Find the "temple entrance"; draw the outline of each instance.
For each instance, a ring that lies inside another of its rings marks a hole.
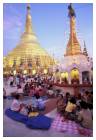
[[[68,82],[68,72],[62,72],[61,75],[61,79],[62,83],[67,84]]]
[[[88,71],[84,71],[83,73],[82,71],[82,82],[85,83],[90,83],[89,76],[89,72]]]
[[[79,72],[77,68],[73,68],[75,69],[72,69],[70,75],[71,79],[71,83],[73,84],[76,83],[74,84],[79,84]]]

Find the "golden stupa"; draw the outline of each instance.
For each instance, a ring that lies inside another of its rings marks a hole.
[[[55,64],[54,59],[50,57],[48,53],[42,48],[41,48],[39,43],[38,42],[37,38],[34,32],[33,33],[32,24],[31,20],[32,22],[30,11],[30,6],[28,3],[27,8],[27,13],[26,20],[25,31],[22,35],[19,43],[16,47],[17,48],[14,48],[12,52],[10,52],[6,57],[5,56],[3,60],[4,64],[4,68],[7,72],[10,68],[11,70],[13,69],[18,70],[23,69],[21,70],[27,69],[25,70],[33,69],[37,69],[37,67],[39,67],[43,69],[45,69],[46,67],[46,69]]]
[[[81,48],[78,40],[76,35],[75,22],[76,24],[75,17],[75,13],[74,8],[73,10],[71,3],[68,7],[69,10],[69,14],[68,14],[70,18],[70,35],[66,50],[66,52],[65,56],[69,56],[74,55],[82,54]]]

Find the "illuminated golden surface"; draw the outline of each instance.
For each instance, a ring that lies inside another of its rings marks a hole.
[[[48,73],[47,69],[44,69],[44,74],[47,74]]]
[[[80,45],[77,38],[75,28],[75,18],[73,15],[70,19],[70,35],[69,40],[67,46],[66,52],[65,56],[72,55],[82,54]]]
[[[16,69],[20,69],[22,67],[23,69],[34,68],[38,67],[39,65],[42,68],[47,68],[51,66],[56,63],[54,61],[44,49],[40,47],[40,45],[37,40],[37,38],[35,34],[32,29],[32,25],[31,20],[32,22],[30,11],[30,5],[28,5],[27,8],[27,13],[26,20],[25,31],[21,37],[19,44],[13,49],[13,51],[8,54],[7,57],[4,58],[4,67],[8,67],[12,68],[14,67]]]
[[[23,73],[26,74],[27,74],[27,70],[24,70]]]
[[[35,75],[36,74],[36,70],[34,70],[36,69],[32,70],[32,74]]]
[[[68,78],[68,72],[62,72],[61,74],[61,78]]]
[[[79,73],[78,69],[73,69],[71,72],[71,78],[74,79],[74,78],[79,79]]]
[[[16,70],[15,71],[14,69],[13,74],[16,75]]]

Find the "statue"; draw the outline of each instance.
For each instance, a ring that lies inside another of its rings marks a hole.
[[[68,7],[69,12],[68,15],[70,17],[76,16],[74,9],[73,10],[72,5],[71,3]]]

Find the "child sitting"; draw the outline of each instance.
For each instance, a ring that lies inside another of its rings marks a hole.
[[[90,110],[88,108],[88,104],[86,102],[82,101],[80,104],[81,106],[81,110],[78,114],[78,121],[80,122],[81,126],[85,127],[86,128],[92,129],[93,127],[92,115]]]
[[[76,105],[76,101],[75,97],[71,97],[70,101],[68,101],[68,102],[65,109],[64,119],[62,121],[66,120],[67,119],[75,120],[73,119],[75,119],[75,115]]]

